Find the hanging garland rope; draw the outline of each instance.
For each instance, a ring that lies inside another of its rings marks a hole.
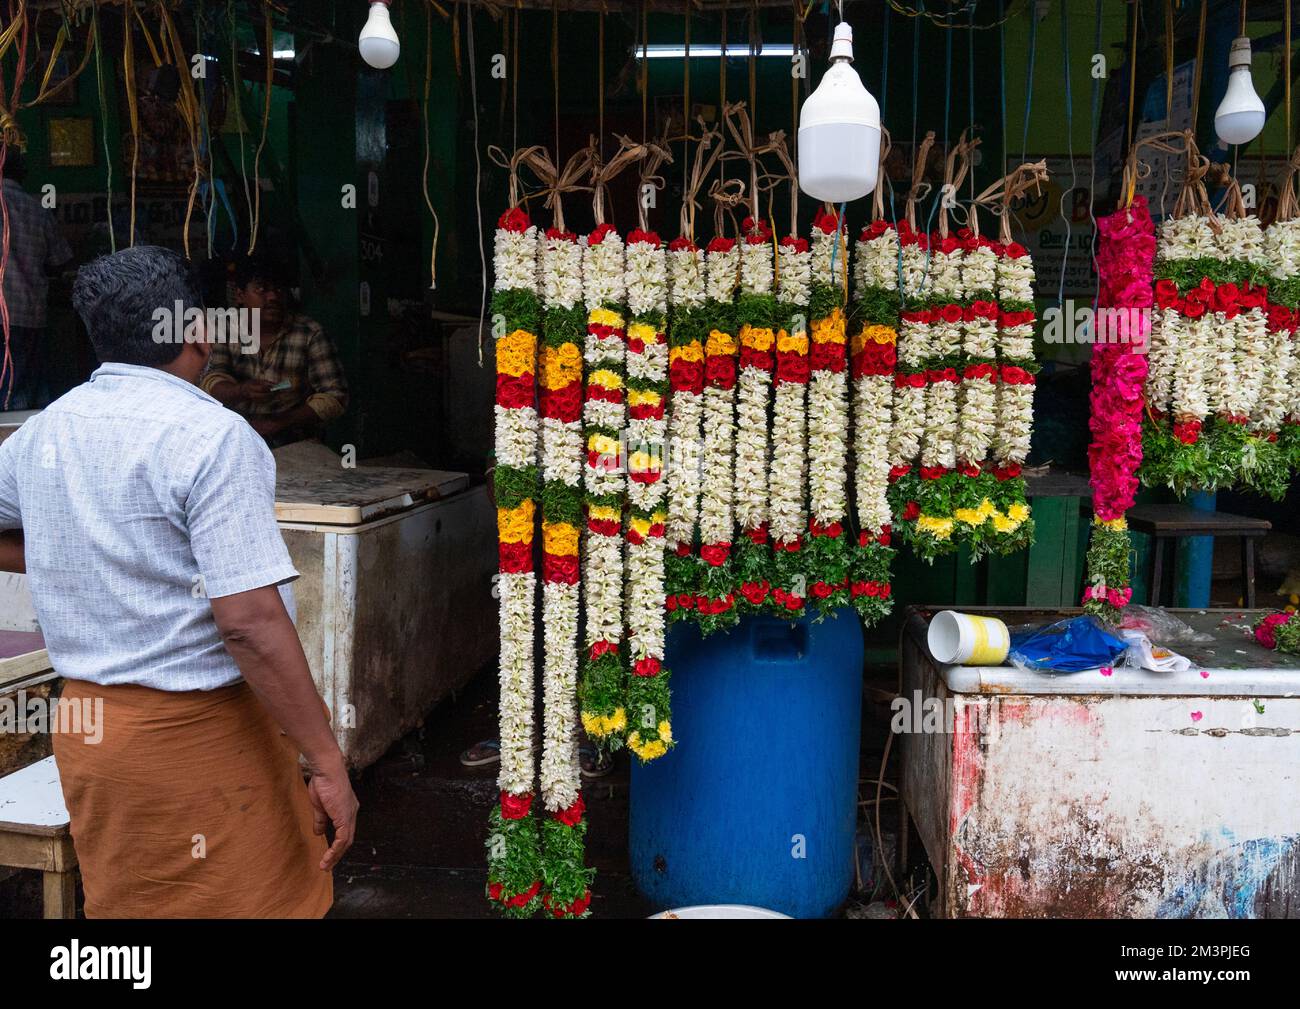
[[[272,90],[274,79],[274,59],[273,52],[274,34],[271,8],[269,4],[264,4],[264,37],[262,46],[264,58],[265,70],[261,134],[255,153],[253,170],[254,180],[254,200],[248,254],[253,255],[259,235],[261,200],[260,160],[267,141],[271,111]]]

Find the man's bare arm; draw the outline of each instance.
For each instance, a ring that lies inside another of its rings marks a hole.
[[[353,843],[358,804],[350,785],[344,759],[329,725],[324,704],[317,692],[298,636],[276,586],[267,586],[210,600],[214,617],[226,646],[251,688],[271,715],[307,759],[312,772],[311,795],[316,812],[316,831],[323,835],[327,818],[334,825],[335,839],[321,864],[322,869],[332,868]]]

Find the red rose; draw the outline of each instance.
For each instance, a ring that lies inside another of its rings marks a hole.
[[[804,603],[803,598],[796,595],[791,594],[786,597],[784,605],[788,611],[794,611],[803,607]]]
[[[574,556],[545,553],[543,557],[543,580],[547,582],[573,585],[579,582],[579,570],[578,557]]]
[[[794,236],[787,236],[780,241],[781,247],[793,250],[798,253],[808,252],[809,244],[806,238]]]
[[[838,215],[833,212],[828,212],[823,208],[817,211],[814,218],[813,226],[825,234],[833,234],[838,230],[839,224]]]
[[[533,551],[532,544],[519,542],[514,543],[500,542],[498,546],[498,557],[499,570],[503,573],[518,574],[533,571]]]
[[[670,251],[696,251],[696,246],[688,237],[682,236],[672,240],[669,244]]]
[[[602,243],[605,237],[616,230],[612,224],[601,224],[589,235],[588,242],[589,245],[597,245]]]
[[[515,795],[503,790],[500,793],[500,807],[502,818],[509,820],[517,820],[526,817],[529,813],[533,796],[528,792],[521,795]]]
[[[683,593],[677,596],[678,605],[683,609],[689,610],[694,607],[694,598],[691,594]]]
[[[734,239],[719,236],[711,240],[707,245],[706,250],[711,253],[724,253],[729,252],[735,247],[736,243]]]
[[[911,466],[907,464],[901,464],[891,467],[889,474],[889,478],[891,482],[895,481],[907,475],[911,470]]]
[[[919,504],[913,500],[906,503],[903,513],[904,520],[912,521],[916,519],[920,513]]]
[[[1201,318],[1205,313],[1206,307],[1201,301],[1194,301],[1189,298],[1184,303],[1182,307],[1182,312],[1187,318],[1194,319]]]
[[[650,245],[657,249],[661,243],[661,239],[659,235],[652,231],[644,231],[638,228],[633,230],[629,235],[627,241],[629,245],[642,243]]]
[[[1163,309],[1172,307],[1178,302],[1178,286],[1171,280],[1163,279],[1156,282],[1155,287],[1155,294],[1157,305]]]
[[[705,377],[708,384],[715,388],[724,389],[730,389],[736,382],[736,359],[728,356],[710,356],[706,358],[705,371]]]
[[[658,675],[661,670],[661,664],[659,659],[651,656],[646,656],[636,661],[633,666],[634,675],[641,677],[653,677]]]
[[[700,553],[705,562],[714,567],[720,566],[728,559],[731,545],[728,541],[723,543],[707,544],[702,546]]]
[[[960,323],[963,319],[963,311],[961,306],[956,304],[948,304],[942,306],[939,310],[940,316],[945,323]]]
[[[589,658],[593,661],[606,654],[616,654],[618,650],[618,646],[617,642],[602,639],[597,641],[592,644],[589,650]]]
[[[1016,259],[1024,257],[1027,253],[1025,247],[1018,243],[1013,242],[1006,245],[1003,250],[1006,257],[1012,259]]]
[[[519,207],[508,209],[498,220],[498,228],[510,232],[521,233],[526,231],[532,224],[526,211]]]
[[[813,594],[820,599],[827,599],[834,591],[833,587],[822,581],[818,581],[813,586]]]

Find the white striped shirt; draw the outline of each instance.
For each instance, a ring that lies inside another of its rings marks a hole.
[[[103,684],[137,684],[170,691],[218,688],[239,680],[240,672],[223,644],[208,599],[278,584],[292,615],[292,594],[285,583],[297,577],[274,517],[275,465],[269,449],[246,421],[192,384],[152,367],[105,363],[84,384],[68,392],[0,445],[0,528],[24,528],[28,583],[54,669],[65,677]]]

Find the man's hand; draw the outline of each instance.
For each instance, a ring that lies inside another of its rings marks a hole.
[[[256,379],[242,381],[238,383],[238,395],[241,400],[254,402],[266,399],[271,393],[273,388],[272,384],[264,380]]]
[[[345,766],[340,760],[337,766],[325,771],[315,770],[309,783],[309,795],[314,811],[314,831],[317,836],[325,836],[328,825],[334,828],[334,840],[322,859],[319,866],[322,871],[330,871],[353,844],[359,803],[353,791]]]

